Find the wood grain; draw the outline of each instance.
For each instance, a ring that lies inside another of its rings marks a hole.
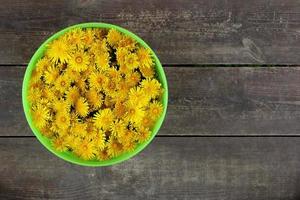
[[[178,136],[191,135],[300,135],[300,68],[296,67],[274,67],[250,68],[244,67],[240,68],[234,67],[165,67],[167,77],[169,85],[169,104],[166,119],[158,135],[174,135]],[[22,83],[25,67],[16,67],[9,66],[0,68],[0,136],[33,136],[24,117],[21,101],[21,91]]]
[[[51,154],[34,138],[0,138],[0,199],[7,199],[134,199],[176,199],[235,200],[264,200],[268,199],[277,200],[299,200],[300,166],[300,138],[284,138],[278,137],[274,138],[238,137],[231,138],[205,137],[198,138],[188,137],[181,138],[175,137],[169,138],[165,137],[155,139],[146,149],[132,159],[112,167],[94,168],[82,167],[67,163]]]
[[[0,8],[0,64],[24,64],[28,63],[32,55],[43,40],[64,27],[78,23],[91,21],[111,23],[122,26],[136,33],[148,42],[165,64],[201,64],[205,63],[230,64],[234,63],[241,64],[249,63],[280,64],[300,64],[300,39],[299,35],[300,25],[300,2],[296,0],[273,0],[269,1],[257,0],[248,1],[228,0],[192,0],[188,1],[176,0],[149,0],[137,1],[133,0],[125,1],[118,0],[108,1],[82,0],[51,0],[46,2],[42,1],[22,0],[2,0]]]

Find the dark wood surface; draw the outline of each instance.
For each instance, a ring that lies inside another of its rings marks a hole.
[[[81,22],[91,21],[113,23],[124,27],[136,33],[146,40],[165,64],[226,63],[230,64],[235,63],[295,64],[300,64],[299,54],[300,50],[300,0],[253,0],[249,1],[229,0],[146,0],[140,1],[132,0],[122,1],[118,0],[108,1],[80,0],[52,0],[48,3],[36,0],[2,0],[0,8],[0,64],[26,64],[37,47],[50,35],[67,26]]]
[[[241,138],[203,137],[199,138],[189,137],[179,137],[169,138],[159,137],[139,155],[123,163],[111,167],[93,168],[82,167],[67,163],[52,155],[39,144],[35,138],[0,139],[0,199],[7,199],[25,198],[32,199],[117,199],[185,199],[190,200],[194,199],[217,200],[223,199],[238,200],[252,199],[259,200],[298,200],[300,196],[299,186],[300,182],[300,158],[298,153],[300,149],[300,138],[269,138],[245,137]]]
[[[300,194],[300,94],[300,14],[300,0],[255,0],[249,1],[227,0],[148,0],[136,1],[52,0],[48,1],[26,0],[2,0],[0,6],[0,199],[148,199],[259,200],[300,200]],[[36,48],[50,35],[67,26],[86,21],[108,22],[125,27],[141,36],[156,52],[164,65],[169,85],[169,105],[166,119],[158,135],[146,149],[132,159],[114,166],[98,168],[83,167],[68,163],[56,157],[46,150],[34,137],[27,124],[23,112],[21,100],[22,81],[27,64]]]

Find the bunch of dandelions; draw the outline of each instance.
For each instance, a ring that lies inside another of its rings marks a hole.
[[[106,160],[135,149],[136,145],[149,139],[152,127],[163,111],[163,107],[160,101],[163,91],[161,84],[155,77],[154,65],[150,50],[140,46],[136,41],[114,29],[87,28],[83,29],[77,28],[66,33],[50,43],[47,48],[43,57],[37,62],[36,67],[32,72],[30,82],[28,99],[30,103],[33,122],[43,135],[51,139],[53,147],[58,151],[70,151],[85,160]]]

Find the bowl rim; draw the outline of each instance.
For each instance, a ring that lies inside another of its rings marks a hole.
[[[130,31],[126,29],[116,25],[106,23],[94,22],[88,22],[86,23],[81,23],[69,26],[53,34],[44,41],[35,52],[32,57],[26,69],[23,81],[22,88],[22,101],[25,117],[32,131],[40,143],[49,151],[58,157],[62,159],[71,163],[83,166],[96,167],[113,165],[127,160],[138,154],[140,152],[150,143],[158,132],[163,122],[166,115],[168,103],[168,88],[167,79],[164,72],[163,68],[157,56],[147,43],[138,36]],[[146,141],[137,145],[137,147],[131,152],[124,153],[114,158],[107,160],[103,161],[97,160],[83,160],[76,156],[72,153],[68,151],[64,152],[58,152],[51,146],[50,139],[42,135],[38,129],[34,125],[31,117],[29,101],[28,102],[27,98],[29,83],[32,71],[35,67],[36,63],[44,54],[47,44],[52,41],[74,28],[94,28],[115,29],[130,37],[134,39],[142,46],[150,50],[153,56],[155,62],[155,66],[159,81],[162,85],[164,92],[161,101],[164,107],[163,112],[160,117],[156,122],[152,129],[152,133],[150,138]]]

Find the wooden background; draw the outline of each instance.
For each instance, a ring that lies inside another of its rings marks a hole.
[[[300,200],[300,126],[300,36],[300,0],[164,0],[114,0],[110,1],[74,0],[1,0],[0,7],[0,199],[162,199],[245,200]],[[164,66],[169,84],[170,95],[167,117],[158,135],[150,145],[138,155],[127,161],[111,167],[91,168],[77,166],[66,162],[49,153],[34,137],[28,126],[23,113],[21,101],[21,87],[26,66],[32,55],[43,40],[64,27],[81,22],[91,21],[113,23],[126,28],[138,34],[156,51]]]

